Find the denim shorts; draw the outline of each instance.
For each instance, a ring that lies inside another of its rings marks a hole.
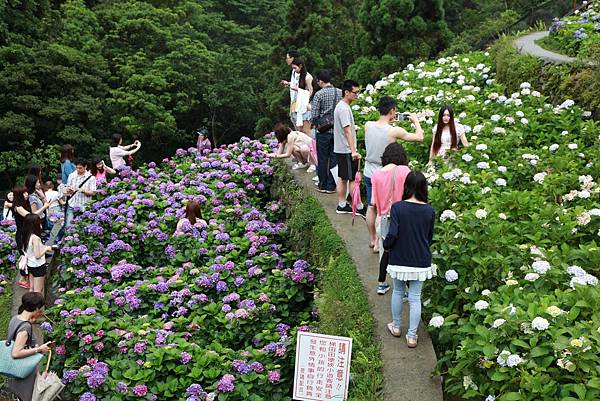
[[[366,188],[367,204],[370,205],[371,203],[372,191],[372,187],[371,178],[366,176],[363,176],[363,178]]]

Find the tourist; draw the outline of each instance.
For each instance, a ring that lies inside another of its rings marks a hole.
[[[190,231],[194,228],[199,228],[206,227],[207,223],[202,217],[201,208],[199,202],[191,200],[186,204],[185,210],[185,215],[178,221],[175,232],[175,235],[180,235],[186,232]]]
[[[87,170],[87,163],[82,160],[75,161],[76,169],[69,177],[62,196],[66,196],[65,203],[65,210],[64,223],[57,236],[57,240],[61,240],[66,230],[71,224],[75,211],[84,211],[87,205],[95,194],[97,189],[95,177]]]
[[[290,81],[283,80],[279,82],[285,86],[289,86],[290,104],[290,110],[289,114],[290,120],[295,127],[295,119],[296,97],[297,91],[291,88],[297,87],[299,82],[299,74],[292,68],[291,74]],[[286,61],[287,65],[291,67],[292,63],[295,59],[299,57],[299,52],[293,49],[288,49],[286,53]]]
[[[433,140],[431,145],[429,161],[431,162],[433,158],[437,156],[444,157],[449,149],[454,151],[458,150],[458,140],[466,147],[468,147],[469,143],[466,137],[464,127],[459,123],[454,121],[454,110],[449,106],[442,106],[438,115],[438,122],[433,128]]]
[[[301,131],[293,131],[282,123],[279,123],[272,129],[279,143],[277,151],[273,153],[268,154],[269,157],[276,158],[288,158],[292,155],[296,162],[292,167],[292,169],[297,169],[304,168],[309,165],[311,159],[310,152],[310,145],[313,139]]]
[[[313,94],[313,77],[307,70],[303,62],[300,59],[296,58],[292,61],[291,68],[299,75],[298,84],[296,87],[290,87],[291,89],[296,91],[296,110],[292,117],[295,118],[295,126],[301,131],[310,136],[311,134],[311,111],[310,100]]]
[[[68,179],[69,175],[75,171],[75,165],[71,162],[74,158],[74,149],[72,145],[67,144],[62,146],[60,157],[61,165],[61,177],[62,183],[66,183]]]
[[[64,203],[61,197],[61,192],[54,190],[54,184],[51,180],[47,180],[44,185],[45,194],[47,202],[50,204],[49,208],[47,212],[49,222],[51,226],[50,233],[50,237],[51,239],[55,238],[61,226],[62,226],[61,221],[63,213],[61,207]]]
[[[435,211],[428,203],[428,194],[426,177],[420,172],[411,172],[406,176],[403,196],[403,200],[392,205],[390,216],[391,220],[389,230],[383,242],[384,249],[389,252],[389,262],[387,270],[393,280],[393,290],[391,302],[392,317],[393,321],[388,324],[388,329],[393,336],[400,337],[401,320],[404,292],[408,283],[409,321],[406,337],[408,348],[415,348],[417,344],[417,330],[421,316],[421,291],[424,281],[433,277],[435,272],[431,262],[432,258],[430,248],[433,238]]]
[[[90,169],[90,173],[95,177],[97,185],[101,185],[107,182],[107,174],[115,175],[118,172],[110,167],[106,166],[104,160],[95,160],[92,164]]]
[[[352,111],[350,106],[353,101],[357,99],[359,92],[359,84],[351,80],[345,80],[342,86],[342,99],[336,106],[334,112],[334,152],[337,158],[338,174],[339,179],[337,183],[338,205],[335,212],[339,214],[348,213],[352,213],[352,208],[347,202],[347,196],[353,192],[355,176],[358,171],[358,161],[362,158],[357,149],[356,129]],[[361,202],[358,206],[358,214],[365,217],[366,213],[366,209]]]
[[[30,204],[32,213],[36,213],[39,208],[40,210],[47,201],[44,193],[40,186],[39,178],[35,175],[27,175],[25,179],[25,187],[27,188],[28,196],[28,200]],[[48,220],[45,211],[40,214],[42,221],[42,226],[45,231],[50,229]]]
[[[50,204],[50,210],[51,212],[61,205],[59,204],[60,196],[57,190],[56,192],[53,181],[48,180],[43,184],[44,195],[46,199]]]
[[[196,144],[198,152],[203,153],[205,152],[203,151],[211,151],[212,147],[210,139],[208,138],[208,134],[206,130],[207,129],[200,129],[196,131],[196,132],[198,136],[197,140],[197,144]]]
[[[409,133],[404,128],[391,125],[395,120],[397,116],[396,103],[395,99],[389,96],[385,96],[380,99],[378,106],[379,118],[377,121],[370,121],[365,124],[365,144],[366,152],[363,176],[366,188],[367,203],[368,207],[366,217],[366,221],[370,239],[369,245],[375,253],[379,252],[379,248],[377,238],[375,220],[375,212],[372,206],[371,197],[372,189],[371,178],[376,171],[382,168],[382,155],[388,144],[401,140],[409,142],[423,142],[423,130],[420,125],[418,118],[415,114],[402,114],[412,123],[415,128],[415,133]]]
[[[13,194],[12,192],[8,192],[4,203],[3,205],[3,209],[2,220],[5,221],[14,221],[14,217],[10,206],[13,202]]]
[[[385,149],[381,158],[381,164],[384,166],[379,170],[375,171],[372,177],[372,187],[371,208],[376,214],[375,222],[377,226],[378,242],[378,247],[380,255],[380,263],[378,280],[377,293],[383,295],[391,288],[386,282],[386,270],[388,263],[389,253],[385,252],[382,245],[389,229],[390,215],[391,205],[401,200],[403,196],[405,180],[406,176],[410,173],[406,153],[402,145],[395,143],[390,143]]]
[[[40,208],[36,212],[32,212],[31,206],[28,200],[28,192],[26,186],[18,186],[13,188],[12,192],[13,194],[13,201],[10,206],[15,220],[16,229],[15,238],[17,249],[21,254],[24,254],[23,247],[23,239],[22,234],[25,217],[29,214],[32,213],[39,215],[45,211],[50,205],[50,203],[46,203]],[[17,285],[23,288],[29,289],[30,285],[27,272],[20,270],[21,280],[17,282]]]
[[[122,145],[122,136],[119,134],[113,134],[109,152],[112,166],[113,169],[117,170],[122,168],[127,165],[123,156],[129,156],[134,154],[141,148],[141,144],[137,139],[133,144],[129,145]]]
[[[50,346],[54,343],[51,341],[41,345],[37,345],[40,341],[33,329],[33,324],[44,316],[43,310],[44,306],[44,298],[42,294],[37,292],[29,292],[22,295],[21,304],[18,310],[18,314],[10,320],[7,331],[7,338],[14,342],[11,356],[15,359],[25,358],[40,353],[47,354],[50,350]],[[8,389],[16,395],[20,401],[32,401],[33,392],[38,372],[37,366],[30,375],[23,379],[8,379]]]
[[[43,244],[41,237],[42,225],[40,216],[32,213],[25,216],[23,224],[22,235],[22,249],[20,249],[27,257],[27,264],[29,276],[30,287],[30,291],[44,294],[45,277],[47,272],[47,268],[45,256],[46,252],[51,252],[52,248]]]
[[[334,111],[337,104],[342,99],[342,92],[331,84],[331,75],[329,70],[320,70],[316,77],[317,84],[320,88],[313,97],[311,104],[311,109],[312,121],[316,128],[317,169],[318,181],[318,191],[325,193],[335,193],[336,187],[336,182],[330,170],[337,166],[337,161],[334,152],[334,137],[333,133],[334,123]]]

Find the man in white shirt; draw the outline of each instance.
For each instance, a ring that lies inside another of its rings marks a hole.
[[[66,196],[65,217],[63,226],[56,237],[60,241],[64,235],[65,231],[71,224],[75,211],[84,211],[87,205],[96,192],[96,180],[87,169],[87,162],[80,160],[75,161],[76,171],[69,175],[68,181],[62,196]]]

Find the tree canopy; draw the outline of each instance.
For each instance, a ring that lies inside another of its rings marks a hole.
[[[265,132],[278,120],[287,121],[288,91],[277,83],[289,76],[289,68],[284,61],[286,49],[291,47],[300,51],[302,58],[312,74],[323,68],[331,69],[336,85],[348,76],[366,84],[411,62],[436,56],[441,50],[471,46],[479,31],[501,12],[505,18],[491,28],[496,30],[543,1],[437,0],[316,0],[305,2],[266,0],[247,1],[241,0],[0,0],[0,149],[4,160],[11,160],[10,154],[32,154],[40,144],[74,144],[80,156],[108,158],[108,141],[113,133],[123,134],[126,143],[138,138],[143,144],[140,156],[146,160],[163,158],[178,147],[193,145],[195,129],[206,127],[217,145],[234,141],[243,135]],[[2,164],[0,169],[10,175],[10,166]]]

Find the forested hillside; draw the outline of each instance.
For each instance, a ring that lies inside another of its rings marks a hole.
[[[176,147],[193,143],[195,128],[206,127],[217,144],[235,141],[241,136],[264,131],[285,115],[287,91],[278,84],[279,79],[287,77],[290,69],[284,64],[285,48],[298,48],[310,72],[329,67],[334,73],[336,81],[348,76],[365,83],[415,60],[429,58],[446,49],[470,47],[488,29],[491,21],[495,21],[494,29],[500,30],[543,1],[391,0],[382,2],[370,0],[318,0],[307,2],[268,0],[251,1],[133,0],[106,1],[94,0],[0,0],[0,171],[9,172],[28,157],[40,143],[55,144],[72,143],[82,155],[106,155],[109,137],[114,133],[122,133],[126,140],[140,139],[144,145],[141,154],[144,159],[158,159],[173,152]],[[562,11],[570,5],[571,1],[557,1],[552,6]],[[504,17],[498,24],[498,14]]]

